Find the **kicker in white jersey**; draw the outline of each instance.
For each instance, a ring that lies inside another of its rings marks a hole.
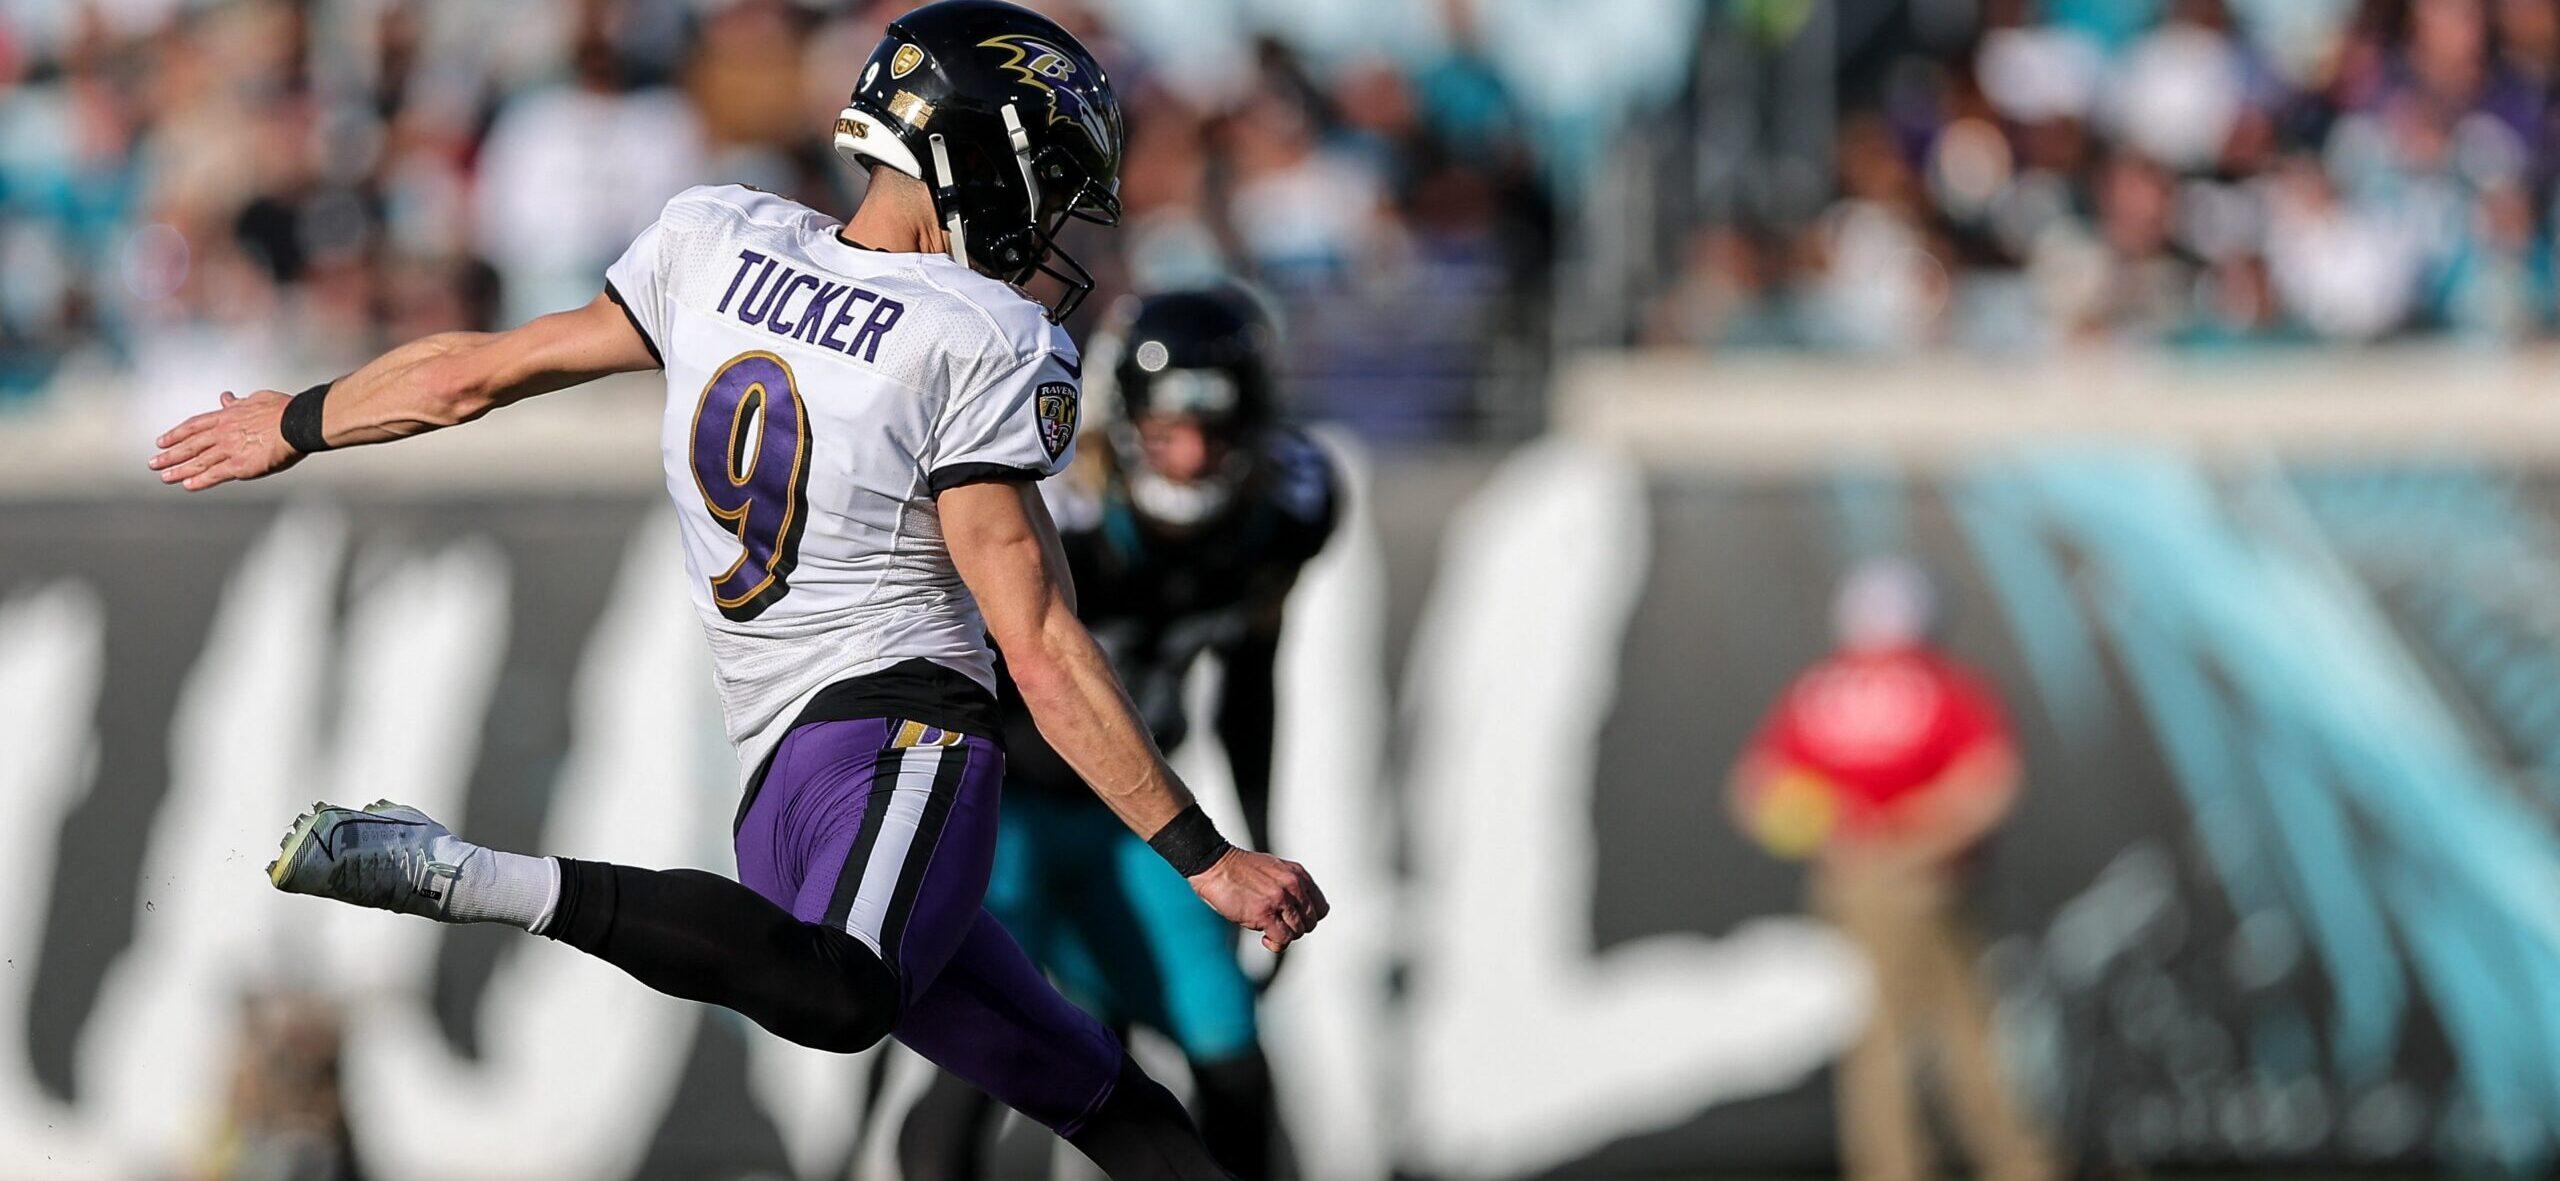
[[[920,660],[992,689],[992,659],[979,615],[944,546],[934,495],[953,486],[988,479],[1043,479],[1070,462],[1081,386],[1078,354],[1068,335],[1017,289],[936,254],[876,252],[841,240],[836,221],[786,199],[740,186],[703,186],[678,195],[608,271],[608,288],[662,359],[668,394],[660,441],[668,490],[675,500],[693,598],[709,635],[728,733],[749,772],[821,689]]]

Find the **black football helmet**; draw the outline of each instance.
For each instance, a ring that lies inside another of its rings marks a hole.
[[[1115,225],[1119,216],[1117,189],[1124,143],[1122,112],[1101,66],[1065,29],[1046,17],[1001,0],[940,0],[891,21],[834,125],[837,152],[857,166],[876,162],[916,178],[930,189],[954,259],[1019,285],[1038,272],[1063,282],[1067,291],[1048,307],[1052,320],[1063,320],[1094,286],[1089,272],[1057,248],[1055,236],[1068,216]]]
[[[1122,301],[1096,338],[1095,353],[1109,379],[1095,383],[1113,409],[1111,450],[1134,509],[1160,528],[1191,530],[1212,525],[1254,477],[1277,417],[1273,356],[1277,348],[1277,328],[1262,302],[1239,284],[1225,283],[1203,288],[1166,292]],[[1185,415],[1223,448],[1223,462],[1202,477],[1176,482],[1157,471],[1148,463],[1139,421],[1155,414]]]
[[[1155,412],[1196,415],[1209,428],[1231,439],[1246,440],[1271,424],[1276,411],[1271,355],[1277,344],[1276,326],[1260,300],[1237,284],[1224,283],[1204,288],[1160,293],[1136,299],[1107,331],[1112,352],[1113,386],[1122,414],[1133,420]]]

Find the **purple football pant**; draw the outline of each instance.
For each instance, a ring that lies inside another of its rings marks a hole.
[[[982,904],[994,856],[1004,755],[993,742],[892,718],[804,723],[783,738],[735,834],[740,881],[806,923],[825,923],[846,931],[880,954],[898,977],[902,1006],[891,1035],[921,1055],[1063,1136],[1072,1135],[1110,1092],[1123,1056],[1117,1040],[1100,1022],[1063,998]]]

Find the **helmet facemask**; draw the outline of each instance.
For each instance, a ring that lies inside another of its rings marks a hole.
[[[1121,210],[1111,186],[1097,185],[1070,152],[1053,144],[1033,149],[1021,127],[1017,105],[1008,103],[1003,112],[1026,190],[1029,217],[1029,263],[1005,278],[1016,285],[1024,285],[1035,275],[1047,276],[1062,285],[1062,295],[1044,305],[1052,322],[1064,322],[1096,286],[1091,272],[1061,247],[1058,237],[1070,219],[1108,227],[1119,224]],[[1064,193],[1063,200],[1044,201],[1050,193]],[[955,258],[967,265],[968,260],[955,252]]]

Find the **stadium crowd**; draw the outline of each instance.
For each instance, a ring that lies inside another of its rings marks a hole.
[[[2560,324],[2560,284],[2554,269],[2555,143],[2560,134],[2560,1],[2522,0],[1981,0],[1976,17],[1858,77],[1844,65],[1842,112],[1830,144],[1837,185],[1819,208],[1804,214],[1742,195],[1687,233],[1678,265],[1640,333],[1657,342],[1884,352],[1948,345],[1996,350],[2039,349],[2094,339],[2195,348],[2266,342],[2367,342],[2427,334],[2495,343],[2551,334]],[[1913,3],[1921,17],[1950,5]]]
[[[1649,295],[1589,338],[1712,348],[2041,350],[2094,340],[2193,347],[2440,337],[2500,344],[2559,332],[2560,0],[1876,0],[1827,8],[1756,0],[1707,8],[1700,73],[1715,71],[1719,37],[1765,59],[1862,11],[1895,17],[1831,47],[1819,95],[1762,92],[1751,101],[1833,103],[1807,184],[1789,185],[1758,143],[1638,249]],[[494,0],[62,0],[15,5],[0,23],[0,401],[104,371],[138,390],[196,390],[210,375],[274,385],[319,379],[393,340],[447,327],[499,325],[587,298],[604,266],[671,193],[698,181],[741,181],[842,210],[858,182],[823,139],[862,49],[905,0],[571,0],[530,6]],[[1261,283],[1282,305],[1297,409],[1390,440],[1477,434],[1500,405],[1488,385],[1534,389],[1550,344],[1568,174],[1531,151],[1539,127],[1473,29],[1475,0],[1428,4],[1448,34],[1431,53],[1312,58],[1265,38],[1220,85],[1180,84],[1112,23],[1141,5],[1062,0],[1045,5],[1102,46],[1132,115],[1124,228],[1069,239],[1106,281],[1080,332],[1121,292],[1234,273]],[[1731,95],[1702,84],[1686,97],[1700,128]],[[1641,118],[1634,140],[1678,138],[1681,119]]]
[[[857,175],[834,159],[824,140],[857,66],[903,0],[572,3],[104,0],[14,7],[0,25],[0,402],[51,386],[83,364],[130,376],[136,390],[180,389],[201,400],[208,375],[275,385],[321,379],[396,341],[447,328],[501,325],[592,299],[607,265],[675,191],[706,180],[750,183],[834,212],[849,209]],[[1043,3],[1111,61],[1132,124],[1121,230],[1069,241],[1106,282],[1082,317],[1099,316],[1113,293],[1236,272],[1260,282],[1283,306],[1300,409],[1390,438],[1466,431],[1486,357],[1532,334],[1554,237],[1548,200],[1521,144],[1502,83],[1459,27],[1438,61],[1335,61],[1320,72],[1275,40],[1257,43],[1223,94],[1174,87],[1088,6]]]

